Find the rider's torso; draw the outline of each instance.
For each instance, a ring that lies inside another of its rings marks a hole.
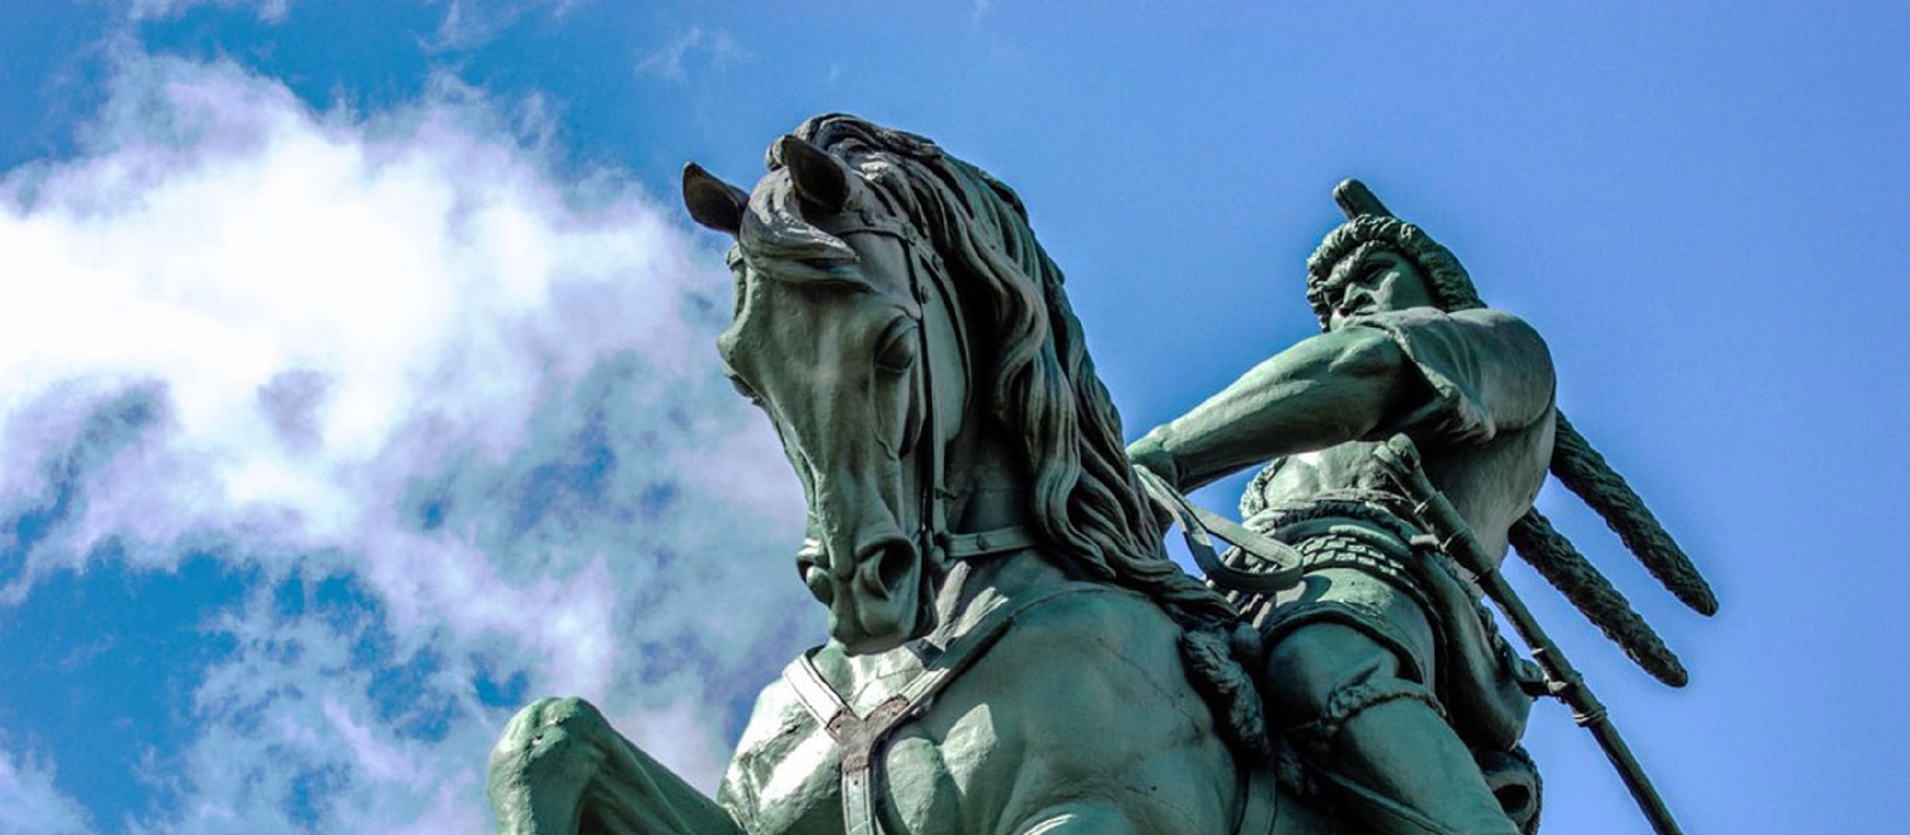
[[[1515,430],[1502,431],[1486,441],[1451,447],[1417,438],[1427,475],[1467,521],[1488,552],[1498,558],[1505,553],[1509,527],[1530,508],[1546,476],[1553,445],[1554,420],[1549,410],[1543,419]],[[1396,494],[1373,455],[1376,443],[1350,442],[1315,452],[1274,460],[1254,482],[1268,506],[1282,506],[1330,495],[1378,491]]]

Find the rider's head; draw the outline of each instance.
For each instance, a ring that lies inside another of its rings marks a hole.
[[[1448,311],[1483,307],[1465,269],[1452,254],[1417,227],[1393,217],[1377,215],[1360,215],[1331,231],[1308,261],[1307,296],[1324,329],[1332,329],[1347,314],[1427,305]]]

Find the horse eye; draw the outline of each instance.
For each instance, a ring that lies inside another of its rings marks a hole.
[[[909,370],[917,359],[919,349],[916,334],[916,324],[909,320],[903,320],[888,330],[875,354],[875,363],[878,368],[889,373],[901,373]]]

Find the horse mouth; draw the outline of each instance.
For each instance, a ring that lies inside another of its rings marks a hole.
[[[929,631],[935,621],[929,598],[923,593],[923,569],[915,544],[899,538],[888,538],[859,549],[850,577],[846,581],[831,577],[819,584],[810,578],[824,572],[814,567],[805,572],[805,579],[829,609],[830,634],[852,655],[888,651]],[[817,585],[827,585],[827,593],[817,590]]]

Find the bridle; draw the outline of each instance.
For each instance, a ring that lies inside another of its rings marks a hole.
[[[915,395],[924,408],[923,439],[916,444],[921,508],[916,544],[923,563],[923,606],[933,611],[927,585],[936,573],[953,562],[1026,549],[1039,542],[1033,531],[1022,524],[984,531],[959,533],[950,532],[946,503],[955,496],[947,490],[947,452],[944,439],[942,411],[936,398],[937,361],[928,321],[932,293],[939,294],[958,348],[961,378],[973,381],[972,349],[963,313],[948,270],[932,244],[912,225],[888,216],[853,207],[844,209],[832,222],[819,227],[838,238],[856,234],[878,235],[897,241],[903,250],[909,293],[916,307],[907,314],[915,320],[920,364]],[[967,414],[973,386],[966,387],[958,414]]]
[[[922,363],[916,395],[926,407],[924,432],[929,442],[920,466],[922,514],[916,542],[926,568],[939,570],[950,562],[1018,550],[1034,545],[1038,540],[1026,526],[1017,525],[989,531],[956,534],[949,531],[946,516],[946,453],[941,434],[941,412],[934,397],[935,357],[927,325],[930,286],[941,295],[958,345],[963,379],[973,380],[971,350],[962,312],[940,256],[913,226],[859,209],[847,209],[823,230],[833,235],[872,234],[895,239],[903,249],[910,293],[917,306],[910,314],[917,324],[918,354]],[[1181,528],[1191,556],[1211,583],[1226,589],[1266,594],[1290,588],[1298,582],[1301,571],[1300,556],[1291,546],[1200,508],[1148,470],[1136,468],[1141,486]],[[1209,535],[1215,533],[1258,559],[1256,570],[1240,570],[1220,560]],[[924,601],[931,572],[923,571]],[[966,415],[969,392],[960,408]]]
[[[981,532],[951,533],[947,517],[947,452],[943,435],[944,417],[935,395],[939,372],[936,347],[928,330],[933,293],[939,295],[958,348],[961,379],[973,380],[971,347],[958,299],[940,256],[915,228],[888,216],[876,216],[852,207],[822,229],[839,238],[856,234],[880,235],[897,241],[902,249],[913,308],[904,310],[916,325],[918,369],[914,369],[914,395],[925,411],[918,439],[908,454],[916,455],[922,505],[916,537],[921,581],[918,624],[931,632],[915,643],[923,668],[882,703],[863,713],[815,666],[816,649],[799,656],[782,674],[797,699],[839,748],[843,831],[852,835],[882,835],[884,829],[877,811],[878,752],[899,726],[922,715],[943,689],[1027,612],[1059,598],[1099,588],[1091,584],[1064,584],[1025,595],[993,596],[965,616],[940,624],[933,589],[946,567],[950,577],[966,571],[972,558],[1024,550],[1038,542],[1031,531],[1019,525]],[[958,415],[968,414],[973,384],[965,388]]]

